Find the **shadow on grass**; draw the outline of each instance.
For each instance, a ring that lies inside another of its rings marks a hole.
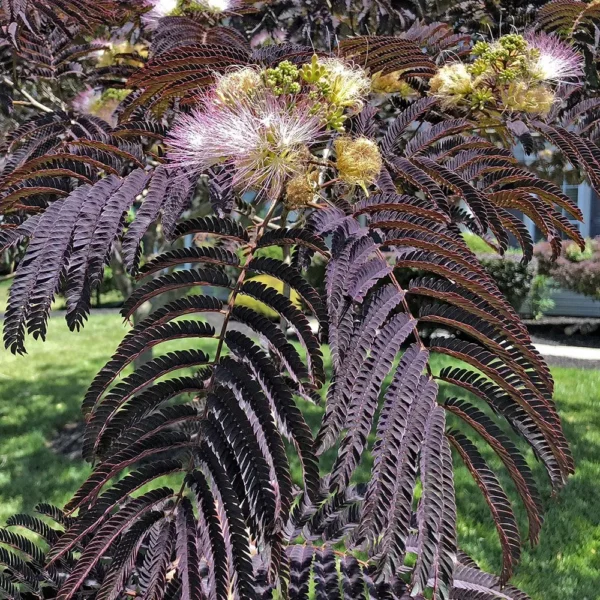
[[[112,353],[125,332],[118,315],[94,315],[80,334],[69,332],[61,318],[51,318],[47,342],[28,340],[26,356],[15,356],[0,348],[0,522],[16,512],[29,511],[38,503],[44,501],[61,505],[68,500],[89,471],[89,466],[80,460],[70,460],[55,453],[50,446],[51,441],[65,425],[81,419],[80,407],[84,394],[93,378]]]
[[[41,368],[37,371],[35,381],[14,378],[0,381],[0,496],[2,500],[0,515],[3,520],[12,513],[31,510],[37,503],[43,501],[61,504],[74,492],[90,469],[82,460],[70,460],[55,453],[50,446],[51,440],[65,424],[81,419],[80,402],[93,376],[93,372],[69,370],[68,375],[61,374],[59,368]]]

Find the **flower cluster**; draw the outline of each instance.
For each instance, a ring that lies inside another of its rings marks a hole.
[[[513,34],[505,35],[493,43],[479,42],[473,47],[471,54],[474,61],[469,65],[455,63],[442,67],[431,82],[431,92],[440,98],[448,106],[467,106],[474,110],[507,110],[542,114],[547,113],[555,102],[555,91],[552,84],[578,84],[583,76],[583,69],[581,58],[576,51],[557,37],[542,33],[524,36]]]
[[[353,186],[360,186],[366,191],[367,186],[374,183],[379,175],[383,165],[383,161],[377,144],[373,141],[364,137],[353,139],[344,136],[335,141],[338,174],[341,180]]]
[[[249,100],[257,96],[262,96],[264,93],[263,78],[261,74],[258,70],[251,67],[244,67],[230,72],[218,78],[214,88],[215,102],[224,104],[233,107],[242,99]]]
[[[320,163],[310,150],[327,134],[334,135],[342,130],[349,113],[361,110],[363,101],[370,88],[370,80],[362,70],[330,58],[321,60],[315,55],[309,64],[299,67],[285,60],[271,68],[243,67],[220,76],[204,97],[201,106],[188,115],[180,116],[168,139],[170,163],[200,174],[217,165],[226,165],[232,168],[234,186],[239,190],[253,189],[266,196],[277,197],[285,190],[288,205],[296,207],[310,203],[317,192],[319,181],[318,171]],[[366,187],[374,182],[381,169],[381,158],[376,145],[363,138],[353,141],[343,136],[336,144],[339,179],[348,185]]]
[[[286,204],[291,209],[299,209],[309,204],[316,196],[318,188],[318,171],[312,170],[293,177],[288,183],[285,190],[286,196]]]
[[[375,73],[372,78],[371,87],[373,92],[381,94],[397,94],[403,98],[416,100],[419,96],[418,91],[411,87],[410,84],[403,79],[403,71],[395,71],[382,76],[381,72]]]
[[[371,81],[365,72],[360,68],[351,66],[335,58],[320,59],[315,54],[310,63],[303,65],[300,69],[288,61],[284,61],[275,68],[267,69],[264,74],[266,86],[276,95],[305,93],[311,101],[313,108],[313,113],[323,115],[324,124],[331,129],[339,131],[343,130],[348,111],[361,111],[364,99],[371,89]]]
[[[558,83],[578,83],[585,76],[582,56],[572,47],[555,36],[542,32],[526,35],[527,44],[536,52],[530,67],[534,76],[541,81]]]

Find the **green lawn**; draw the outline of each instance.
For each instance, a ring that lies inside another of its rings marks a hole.
[[[112,352],[125,331],[117,314],[94,315],[81,333],[70,333],[62,319],[52,318],[47,343],[28,341],[29,356],[15,357],[0,349],[0,520],[18,511],[26,511],[42,500],[63,504],[90,470],[79,460],[69,460],[56,455],[48,445],[58,430],[78,419],[81,399],[90,381]],[[534,549],[525,549],[514,583],[529,593],[534,600],[598,600],[600,593],[600,372],[569,369],[553,369],[556,382],[556,398],[577,463],[578,472],[555,498],[551,498],[541,469],[536,465],[544,495],[547,513],[540,545]],[[456,478],[460,520],[459,531],[461,545],[478,559],[484,568],[498,569],[499,545],[485,505],[476,486],[465,469],[458,466]],[[310,407],[307,412],[310,423],[316,427],[320,414],[320,408]],[[368,462],[358,474],[364,478],[368,472]],[[448,362],[437,358],[435,369]]]
[[[577,470],[564,489],[552,499],[541,467],[537,465],[538,482],[545,482],[541,487],[547,511],[540,544],[532,549],[525,549],[513,583],[526,591],[536,600],[598,600],[600,596],[600,370],[552,369],[556,384],[555,397],[567,437],[571,444],[576,463]],[[484,568],[498,568],[499,544],[490,530],[487,510],[475,485],[463,468],[457,475],[457,493],[460,517],[459,538],[464,547],[476,557]],[[519,510],[520,522],[524,521],[524,511]]]
[[[117,314],[104,314],[92,317],[81,333],[70,333],[63,318],[51,318],[47,343],[28,340],[27,347],[29,354],[25,356],[14,356],[1,347],[0,354],[0,516],[2,523],[11,513],[30,510],[40,501],[48,501],[59,504],[64,503],[88,473],[88,466],[80,461],[70,461],[54,454],[48,443],[62,426],[79,419],[81,399],[90,382],[115,348],[125,331]]]
[[[8,297],[10,288],[11,280],[0,281],[0,312],[4,312],[8,301]]]

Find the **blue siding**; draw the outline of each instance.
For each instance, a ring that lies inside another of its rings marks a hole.
[[[591,190],[590,213],[589,219],[590,225],[590,237],[596,237],[600,236],[600,198],[595,191]]]

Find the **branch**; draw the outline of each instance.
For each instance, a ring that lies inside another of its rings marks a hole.
[[[38,101],[26,91],[19,86],[15,84],[12,80],[4,76],[1,81],[7,85],[18,92],[27,99],[28,103],[22,103],[24,102],[17,103],[23,105],[29,105],[37,108],[47,113],[51,113],[55,112],[53,109],[43,104]]]

